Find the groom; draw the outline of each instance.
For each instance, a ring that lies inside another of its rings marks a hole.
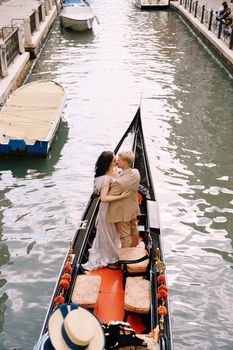
[[[138,243],[137,215],[139,214],[139,208],[137,196],[138,189],[140,181],[140,175],[138,169],[132,169],[134,161],[134,154],[130,151],[127,151],[118,153],[118,160],[117,162],[118,168],[123,169],[119,176],[112,184],[108,195],[119,195],[123,192],[128,191],[132,192],[130,196],[126,198],[109,203],[108,207],[107,216],[107,221],[110,223],[115,223],[118,232],[119,232],[122,245],[122,248],[131,247],[135,247]]]

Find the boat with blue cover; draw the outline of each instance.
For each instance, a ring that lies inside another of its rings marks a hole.
[[[60,17],[61,24],[64,28],[73,30],[79,32],[83,32],[92,29],[92,25],[95,17],[95,15],[89,5],[89,4],[82,0],[67,0],[63,5],[61,10]]]
[[[39,80],[34,82],[26,84],[16,90],[6,102],[0,113],[0,156],[10,156],[14,155],[19,156],[47,156],[57,130],[59,126],[63,109],[66,99],[65,91],[61,85],[54,81]]]

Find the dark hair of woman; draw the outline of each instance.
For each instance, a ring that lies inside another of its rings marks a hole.
[[[225,0],[222,4],[222,5],[224,8],[225,10],[228,6],[228,5],[226,1]]]
[[[110,151],[105,151],[101,153],[96,162],[95,167],[95,178],[106,174],[106,173],[109,169],[110,165],[112,162],[114,157],[114,153]]]

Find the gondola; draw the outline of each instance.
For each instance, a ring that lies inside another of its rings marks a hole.
[[[98,318],[105,333],[105,344],[104,349],[118,349],[124,346],[125,339],[129,342],[139,339],[144,341],[142,347],[157,350],[169,350],[173,349],[167,284],[159,223],[153,186],[143,134],[140,107],[134,118],[115,149],[115,154],[123,148],[132,149],[135,156],[134,167],[138,169],[141,175],[138,197],[140,208],[140,213],[138,217],[139,241],[138,248],[121,248],[119,256],[121,269],[115,270],[104,268],[86,273],[82,268],[82,264],[88,260],[88,251],[91,246],[95,236],[95,225],[99,204],[99,197],[93,192],[82,217],[80,225],[77,230],[64,260],[39,338],[33,350],[53,349],[48,326],[51,315],[63,304],[76,303],[86,308]],[[144,299],[143,293],[137,291],[137,283],[145,283],[149,291],[148,300],[143,300],[143,305],[130,305],[135,302],[130,300],[130,293],[139,294],[139,299]],[[119,339],[112,339],[112,329],[116,337],[116,328],[121,330],[119,334]],[[89,292],[93,292],[92,299],[97,289],[97,295],[96,300],[88,300]],[[82,284],[82,280],[89,279],[95,284],[86,283]],[[94,279],[100,278],[101,282],[97,287]],[[129,249],[126,255],[124,249]]]

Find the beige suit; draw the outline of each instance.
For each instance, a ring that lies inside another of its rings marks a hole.
[[[131,246],[130,235],[132,235],[133,245],[137,244],[138,233],[136,221],[137,216],[139,213],[139,208],[137,196],[138,189],[140,181],[140,175],[138,169],[129,169],[123,171],[118,178],[112,184],[108,195],[119,195],[123,192],[127,191],[131,191],[132,193],[129,197],[109,203],[108,207],[107,216],[107,221],[110,223],[115,223],[121,239],[122,247],[127,247]]]

